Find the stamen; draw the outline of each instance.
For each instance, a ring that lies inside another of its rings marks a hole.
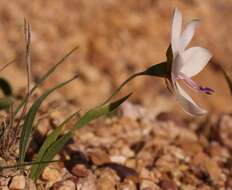
[[[199,91],[199,85],[192,80],[192,79],[181,73],[182,74],[180,74],[175,78],[178,80],[182,80],[185,84],[186,85],[193,90]]]
[[[198,92],[204,93],[210,95],[214,94],[212,93],[215,92],[214,90],[208,87],[204,87],[199,85],[193,81],[193,80],[185,75],[186,74],[181,73],[177,75],[176,79],[178,80],[178,79],[183,81],[186,86],[187,86],[193,90],[197,91]]]
[[[213,89],[206,87],[204,87],[200,86],[200,91],[203,91],[201,92],[205,93],[209,95],[212,95],[215,91]]]

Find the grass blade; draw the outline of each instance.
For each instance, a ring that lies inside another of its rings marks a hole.
[[[59,67],[71,54],[78,49],[78,46],[75,47],[70,51],[63,57],[49,70],[48,71],[41,79],[39,79],[38,83],[32,88],[32,92],[33,91],[43,82],[58,68],[56,67]]]
[[[68,141],[71,137],[73,133],[75,130],[84,126],[93,120],[99,117],[107,114],[113,111],[117,108],[132,95],[130,94],[110,104],[103,106],[95,108],[89,111],[82,117],[79,120],[71,130],[62,137],[60,138],[56,141],[49,147],[48,148],[42,157],[43,158],[39,161],[48,161],[52,160],[55,155],[61,151],[64,146]],[[46,163],[44,164],[40,164],[35,172],[34,170],[32,175],[30,175],[30,178],[34,180],[38,179],[41,174],[43,170],[47,165]]]
[[[47,162],[51,161],[56,154],[61,151],[63,147],[68,141],[71,137],[72,133],[69,132],[64,135],[64,136],[60,138],[49,147],[44,154],[41,159],[41,160],[39,161],[44,163],[37,165],[39,166],[35,168],[33,168],[32,172],[34,173],[30,173],[29,177],[33,180],[34,180],[38,179],[41,174],[43,170],[48,164],[49,163],[45,163],[43,162]]]
[[[27,68],[27,84],[28,98],[30,95],[30,91],[31,93],[30,89],[31,77],[31,27],[29,22],[25,19],[24,20],[24,31],[26,46],[26,51],[25,56]]]
[[[41,79],[39,79],[39,80],[34,86],[31,90],[30,93],[31,95],[36,89],[36,88],[42,84],[61,64],[64,63],[64,62],[72,53],[78,49],[78,46],[76,46],[57,62],[54,66],[49,69],[47,73],[43,75]],[[18,106],[15,111],[14,116],[15,116],[22,107],[27,101],[28,97],[25,97]]]
[[[52,161],[42,162],[32,162],[34,161],[30,162],[26,162],[20,165],[19,164],[13,165],[1,166],[0,164],[0,172],[4,170],[5,169],[16,168],[23,167],[31,165],[36,165],[46,163],[62,162],[65,162],[62,160],[50,160]]]
[[[77,112],[76,112],[63,121],[55,130],[48,135],[40,149],[38,154],[37,157],[36,161],[39,162],[41,162],[41,160],[46,151],[57,139],[61,133],[66,123],[70,120],[75,116],[76,116],[79,111]],[[39,166],[40,165],[35,165],[31,168],[29,176],[30,177],[34,176]]]
[[[22,127],[22,131],[20,141],[19,153],[20,152],[19,157],[20,165],[24,161],[28,144],[29,142],[29,138],[31,134],[34,120],[37,112],[40,106],[47,96],[53,92],[54,91],[64,86],[76,78],[78,77],[76,76],[48,90],[37,99],[34,103],[29,110],[27,114],[24,122]]]

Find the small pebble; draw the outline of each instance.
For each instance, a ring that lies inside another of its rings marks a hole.
[[[152,181],[146,180],[142,180],[140,184],[140,189],[143,190],[160,190],[162,189],[158,186]]]
[[[126,160],[126,157],[121,155],[114,155],[110,157],[111,162],[115,162],[120,164],[124,164]]]
[[[58,181],[61,180],[61,175],[59,171],[57,169],[49,167],[46,167],[43,172],[42,175],[42,179],[50,182],[54,182],[53,183]]]
[[[66,180],[68,181],[64,181],[61,185],[61,186],[56,189],[58,190],[75,190],[76,188],[76,186],[74,182],[70,180]]]
[[[89,173],[88,170],[85,165],[81,164],[76,164],[72,169],[71,173],[76,176],[79,177],[84,177],[88,176]]]

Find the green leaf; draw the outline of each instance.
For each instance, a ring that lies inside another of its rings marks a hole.
[[[2,166],[0,163],[0,172],[1,172],[6,169],[16,168],[28,166],[32,165],[36,165],[46,163],[62,162],[65,162],[62,160],[51,160],[53,161],[41,162],[25,162],[22,164],[8,165]]]
[[[48,90],[37,99],[33,104],[29,110],[27,114],[24,122],[22,127],[22,131],[20,140],[19,153],[20,151],[19,157],[20,165],[24,161],[27,149],[28,144],[29,142],[29,138],[31,134],[34,120],[37,112],[40,106],[47,96],[53,92],[54,91],[64,86],[76,78],[77,76],[74,77],[58,85],[53,88]]]
[[[37,162],[41,162],[41,160],[46,151],[51,145],[52,144],[55,142],[63,130],[64,127],[67,122],[75,116],[76,116],[78,112],[76,112],[70,116],[66,119],[53,131],[48,135],[40,149],[36,159]],[[35,176],[36,174],[37,169],[38,171],[39,165],[35,165],[31,168],[30,172],[29,177]]]
[[[55,155],[61,151],[64,146],[72,136],[74,131],[84,126],[93,120],[99,117],[107,114],[119,107],[119,106],[131,96],[131,94],[128,95],[114,102],[107,105],[100,106],[90,110],[83,115],[71,130],[62,137],[61,137],[49,147],[42,157],[43,158],[39,161],[48,161],[52,160]],[[47,165],[48,164],[40,164],[36,171],[33,171],[33,174],[30,175],[30,178],[34,180],[38,179],[38,178],[41,174],[43,170]]]
[[[11,106],[12,102],[11,98],[7,97],[5,98],[0,98],[0,110],[3,110],[9,108]]]
[[[117,108],[126,100],[133,94],[131,93],[114,102],[107,105],[100,106],[90,110],[84,114],[71,130],[71,132],[73,132],[77,129],[82,127],[91,121],[103,115],[109,114],[109,113],[113,111]]]
[[[78,49],[78,47],[76,47],[74,48],[63,57],[53,66],[49,69],[47,73],[43,75],[41,79],[39,79],[39,80],[34,86],[31,90],[30,93],[31,94],[36,90],[38,86],[39,86],[54,72],[58,67],[59,66],[63,63],[64,63],[64,62],[72,53]],[[16,109],[14,113],[14,117],[26,102],[27,102],[28,98],[29,97],[25,97],[21,102],[17,108]]]
[[[9,96],[12,95],[12,88],[8,81],[2,78],[0,78],[0,87],[2,90],[5,96]]]
[[[146,75],[160,77],[167,77],[168,73],[167,62],[163,62],[158,64],[157,64],[150,67],[142,73],[144,74],[142,75]]]
[[[78,46],[75,47],[63,57],[50,69],[48,71],[44,76],[40,79],[39,80],[35,86],[33,87],[32,91],[33,91],[43,82],[57,69],[57,67],[61,65],[72,53],[78,49]]]

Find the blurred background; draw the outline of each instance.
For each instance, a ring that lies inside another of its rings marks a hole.
[[[195,100],[206,109],[213,113],[218,114],[232,110],[232,102],[228,87],[217,65],[221,64],[232,77],[232,70],[232,0],[226,0],[110,0],[38,0],[34,1],[22,0],[13,0],[9,1],[1,0],[0,5],[0,64],[3,65],[16,57],[19,61],[0,74],[11,81],[15,93],[26,87],[26,77],[24,57],[25,48],[23,28],[24,18],[28,19],[32,28],[32,71],[33,79],[36,80],[70,50],[78,45],[79,49],[56,72],[42,88],[48,88],[78,73],[80,74],[80,78],[60,91],[64,97],[73,101],[84,110],[102,101],[125,79],[130,75],[165,60],[165,53],[170,41],[170,33],[173,8],[178,7],[182,12],[185,24],[192,19],[199,18],[201,21],[191,45],[202,46],[209,49],[214,55],[211,61],[195,80],[201,84],[212,88],[216,91],[214,95],[210,96],[192,93]],[[162,79],[141,77],[133,81],[123,90],[123,94],[130,92],[134,93],[130,101],[144,106],[155,113],[170,111],[186,116],[175,101],[175,97],[167,90],[165,83]]]

